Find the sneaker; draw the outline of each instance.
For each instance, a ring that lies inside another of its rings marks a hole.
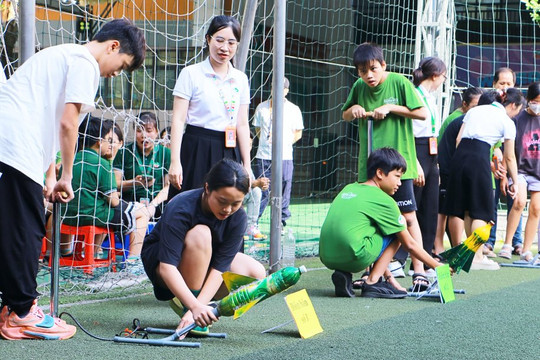
[[[374,284],[364,283],[361,295],[362,297],[375,298],[386,298],[391,299],[404,298],[408,295],[406,291],[399,290],[397,289],[389,283],[385,281],[380,281]]]
[[[436,271],[434,269],[430,268],[429,269],[425,271],[426,276],[429,278],[436,278],[437,276]]]
[[[470,270],[498,270],[500,269],[500,265],[496,262],[490,259],[489,259],[485,256],[483,256],[482,260],[478,262],[473,261],[471,265]]]
[[[348,272],[344,272],[337,270],[335,270],[331,277],[335,288],[335,293],[336,297],[356,297],[352,287],[352,274]]]
[[[4,324],[7,319],[8,313],[8,308],[7,306],[3,306],[0,312],[0,329],[2,328]]]
[[[494,253],[494,252],[490,244],[484,244],[483,249],[483,255],[487,256],[489,258],[494,258],[498,256]]]
[[[397,260],[390,262],[390,264],[388,265],[388,269],[392,274],[394,277],[395,278],[405,278],[405,274],[403,269],[404,265],[403,265],[398,261]]]
[[[522,244],[517,244],[513,246],[513,250],[512,253],[514,255],[521,255],[523,247],[522,248]]]
[[[21,319],[13,310],[8,314],[3,325],[0,329],[0,335],[5,339],[10,340],[33,339],[58,340],[63,340],[71,338],[76,332],[75,326],[67,324],[66,322],[58,318],[54,318],[44,314],[42,310],[37,306],[37,301],[34,301],[29,313]]]
[[[140,257],[135,257],[131,258],[131,257],[126,260],[126,267],[129,274],[136,276],[140,276],[145,274],[144,266]]]
[[[267,236],[261,233],[257,225],[255,224],[250,226],[249,226],[246,232],[246,234],[254,240],[264,240],[268,237]]]
[[[172,298],[174,299],[169,300],[169,305],[174,312],[181,318],[185,315],[184,314],[189,310],[185,307],[184,307],[180,300],[176,297]],[[209,328],[210,326],[202,328],[198,326],[197,326],[188,332],[192,335],[197,336],[207,336],[209,333]]]
[[[169,300],[169,305],[174,312],[181,318],[183,317],[185,313],[188,309],[184,307],[180,300],[176,297],[172,298],[174,299]]]

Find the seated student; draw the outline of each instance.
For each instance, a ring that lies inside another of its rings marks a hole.
[[[157,143],[159,135],[156,114],[149,112],[141,112],[135,125],[136,133],[136,141],[128,144],[120,150],[114,159],[113,166],[117,178],[117,182],[124,200],[135,202],[146,202],[156,210],[151,216],[158,218],[162,214],[164,202],[167,198],[169,184],[168,175],[168,170],[170,166],[170,150],[164,146]]]
[[[249,191],[249,176],[241,164],[229,159],[223,159],[214,165],[206,176],[204,187],[183,192],[175,196],[166,206],[162,216],[150,234],[146,237],[141,254],[146,272],[154,287],[154,294],[158,300],[167,301],[173,309],[182,316],[179,327],[184,327],[194,322],[200,327],[204,328],[217,320],[208,304],[213,298],[221,296],[218,292],[223,283],[221,275],[227,271],[259,279],[266,277],[264,267],[254,259],[240,252],[246,227],[246,214],[242,207],[245,194]],[[178,306],[178,300],[184,306]]]
[[[160,134],[159,138],[160,138],[162,144],[166,147],[170,149],[170,140],[171,128],[172,127],[168,126],[160,132]]]
[[[72,185],[75,196],[73,200],[62,207],[63,223],[72,226],[94,225],[105,228],[111,228],[124,234],[130,234],[130,271],[138,272],[142,271],[142,264],[139,257],[149,218],[146,208],[140,203],[130,203],[120,200],[110,162],[106,157],[111,157],[114,150],[113,144],[119,141],[113,130],[114,126],[113,121],[90,117],[83,121],[79,127],[80,143],[84,147],[77,152],[74,159]],[[96,253],[98,252],[103,238],[95,239]]]
[[[398,189],[401,184],[401,175],[407,171],[407,163],[397,150],[386,147],[375,150],[369,157],[367,163],[367,182],[348,184],[333,201],[321,229],[319,248],[321,261],[330,269],[335,270],[332,276],[336,297],[355,297],[352,287],[352,272],[358,272],[372,265],[371,271],[363,283],[361,296],[381,298],[404,298],[408,293],[393,277],[388,267],[400,245],[404,245],[411,254],[428,266],[433,268],[442,265],[435,260],[415,241],[407,230],[406,222],[392,196]],[[380,280],[383,275],[386,281]]]

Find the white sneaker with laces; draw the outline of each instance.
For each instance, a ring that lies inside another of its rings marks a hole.
[[[392,261],[388,266],[388,270],[391,272],[395,279],[396,278],[405,278],[405,274],[403,269],[403,265],[398,261]]]
[[[490,259],[489,259],[485,256],[483,256],[482,260],[478,262],[473,261],[471,265],[470,270],[498,270],[500,269],[500,265],[496,262]]]

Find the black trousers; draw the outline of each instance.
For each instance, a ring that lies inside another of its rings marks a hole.
[[[33,302],[38,296],[36,279],[42,239],[45,235],[45,216],[42,186],[12,167],[0,162],[0,288],[2,304],[7,305],[20,316],[27,313]]]
[[[438,159],[437,155],[429,155],[429,138],[417,138],[415,141],[417,158],[424,172],[425,180],[425,185],[422,187],[414,187],[415,198],[417,203],[417,217],[422,235],[424,250],[430,254],[433,250],[437,227],[438,208],[439,196],[439,176]]]

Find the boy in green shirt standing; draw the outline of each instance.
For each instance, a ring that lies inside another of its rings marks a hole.
[[[416,214],[416,204],[413,187],[413,180],[418,177],[416,153],[412,123],[412,119],[426,120],[431,117],[410,81],[400,74],[387,72],[382,49],[375,44],[363,43],[354,52],[353,61],[360,77],[353,86],[345,103],[342,108],[344,121],[359,119],[359,133],[358,182],[367,182],[366,164],[369,153],[374,150],[386,146],[394,147],[405,159],[407,166],[407,170],[403,175],[402,185],[393,197],[406,221],[407,229],[418,244],[422,245],[422,238]],[[424,291],[429,284],[421,261],[411,257],[414,270],[413,283],[413,291]],[[372,133],[368,134],[368,117],[372,117]],[[371,141],[371,149],[368,149],[368,136]]]
[[[395,149],[385,147],[375,150],[370,156],[367,162],[367,182],[348,184],[333,201],[321,229],[319,249],[321,261],[329,268],[335,270],[332,277],[337,297],[355,297],[352,287],[352,272],[358,272],[372,265],[371,272],[363,283],[361,296],[377,298],[402,298],[407,296],[407,292],[394,278],[389,270],[388,266],[399,247],[403,245],[416,258],[433,268],[440,265],[412,238],[406,227],[406,221],[392,197],[401,185],[401,177],[407,170],[407,162]],[[383,275],[386,281],[379,281]]]

